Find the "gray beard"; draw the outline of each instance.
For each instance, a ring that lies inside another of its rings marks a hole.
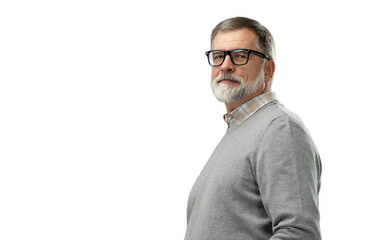
[[[246,83],[243,78],[233,75],[229,73],[223,73],[221,74],[211,82],[211,87],[214,95],[218,101],[226,103],[234,102],[244,98],[248,96],[257,91],[264,81],[264,73],[262,69],[254,82]],[[232,86],[229,84],[222,84],[218,82],[223,79],[228,79],[233,80],[239,82],[240,85],[236,86]]]

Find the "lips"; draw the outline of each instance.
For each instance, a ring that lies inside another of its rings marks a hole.
[[[238,81],[229,79],[221,79],[223,80],[219,80],[218,83],[240,83]]]

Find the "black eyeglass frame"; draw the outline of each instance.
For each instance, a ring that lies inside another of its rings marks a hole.
[[[227,55],[229,56],[231,61],[234,65],[241,66],[247,64],[249,60],[250,53],[251,53],[260,57],[260,58],[264,58],[268,60],[269,60],[269,57],[264,54],[264,53],[257,51],[249,49],[234,49],[229,51],[217,50],[212,50],[208,51],[205,53],[208,59],[209,65],[211,65],[213,67],[217,67],[222,65]],[[234,63],[231,53],[235,51],[239,51],[240,50],[245,50],[248,54],[246,62],[242,64],[238,64]],[[224,53],[223,61],[220,64],[216,65],[212,65],[210,62],[209,55],[212,52],[220,52]]]

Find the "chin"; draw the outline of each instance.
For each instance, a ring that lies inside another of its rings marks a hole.
[[[241,88],[225,87],[220,87],[218,86],[213,89],[213,93],[217,100],[224,103],[228,103],[235,102],[242,99],[247,95],[245,91],[243,90],[246,90]]]

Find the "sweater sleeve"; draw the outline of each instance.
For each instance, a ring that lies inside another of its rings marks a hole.
[[[253,170],[259,186],[260,193],[264,207],[272,223],[272,229],[273,235],[270,240],[321,240],[319,221],[320,217],[318,207],[318,194],[320,187],[321,163],[319,155],[308,133],[302,124],[296,120],[284,115],[274,120],[265,131],[262,137],[259,145],[252,159],[254,167]]]

